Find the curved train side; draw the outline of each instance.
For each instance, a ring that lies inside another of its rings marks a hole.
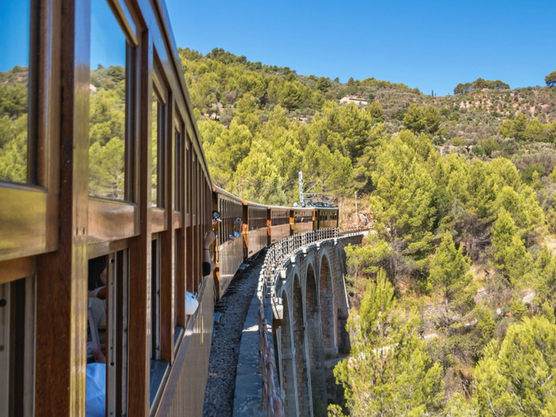
[[[215,279],[217,299],[224,294],[236,272],[245,260],[255,255],[266,247],[291,235],[304,233],[313,230],[338,227],[338,207],[290,207],[266,205],[243,200],[213,184],[213,209],[220,213],[222,222],[217,224],[217,243]]]
[[[240,264],[284,236],[338,225],[338,209],[326,207],[278,207],[248,202],[213,185],[163,0],[17,0],[23,21],[9,21],[16,35],[29,40],[29,60],[14,66],[19,72],[25,67],[28,75],[27,92],[27,156],[24,160],[26,178],[0,178],[0,416],[86,416],[86,379],[93,328],[89,317],[91,262],[100,259],[105,267],[105,317],[98,330],[106,351],[105,416],[202,416],[216,298],[223,296]],[[90,151],[93,98],[123,91],[116,124],[123,126],[119,143],[122,171],[115,182],[91,184],[95,153]],[[202,277],[204,234],[211,229],[211,211],[221,211],[217,242],[209,248],[217,266],[209,276]],[[118,83],[101,93],[92,76],[116,69]],[[186,292],[195,293],[199,304],[194,314],[186,314]],[[98,62],[93,51],[119,54],[118,62]]]

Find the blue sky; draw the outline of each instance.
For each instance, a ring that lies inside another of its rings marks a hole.
[[[471,82],[480,77],[491,80],[501,79],[513,88],[544,85],[544,76],[556,69],[555,41],[556,37],[556,1],[552,0],[379,0],[348,0],[344,2],[323,0],[283,0],[279,3],[262,0],[214,0],[210,2],[166,0],[177,46],[190,48],[205,54],[217,47],[265,64],[289,67],[304,75],[325,76],[345,82],[351,77],[361,80],[370,77],[408,85],[430,95],[433,90],[438,95],[450,94],[459,82]],[[28,8],[11,1],[1,1],[0,6],[0,37],[5,40],[0,48],[0,71],[8,70],[16,64],[28,65]],[[113,44],[109,37],[92,46],[93,61],[108,64],[122,64],[122,46]],[[105,30],[116,23],[104,21],[101,27]],[[93,9],[100,0],[92,0]]]
[[[30,26],[29,17],[30,9],[28,0],[22,2],[3,0],[0,3],[0,39],[4,39],[0,45],[0,71],[7,71],[16,65],[29,66],[29,34]],[[122,31],[105,0],[91,0],[92,19],[91,24],[92,31],[91,42],[91,66],[96,69],[99,63],[106,67],[110,65],[125,65],[126,42]]]
[[[29,19],[29,6],[28,2],[5,1],[0,1],[0,39],[2,39],[0,46],[0,71],[5,71],[10,69],[17,65],[24,66],[28,66],[29,56],[29,30],[30,26]]]
[[[190,48],[205,54],[217,47],[265,64],[291,67],[299,74],[325,76],[345,82],[351,77],[361,80],[370,77],[404,84],[430,95],[433,90],[438,95],[452,94],[455,86],[461,82],[471,82],[479,77],[491,80],[501,79],[513,88],[546,84],[543,77],[556,69],[556,0],[420,0],[348,0],[343,2],[322,0],[283,0],[279,2],[247,0],[242,1],[216,0],[207,2],[176,0],[166,0],[177,46]]]

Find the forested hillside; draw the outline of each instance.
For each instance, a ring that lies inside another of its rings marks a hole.
[[[546,180],[556,164],[556,155],[553,144],[556,140],[556,89],[549,87],[502,89],[506,84],[498,81],[492,90],[488,81],[479,79],[465,88],[456,85],[457,94],[441,97],[423,94],[406,86],[368,78],[362,81],[350,79],[346,84],[324,77],[298,75],[292,69],[253,63],[217,48],[205,56],[189,49],[179,49],[180,56],[191,98],[196,110],[214,180],[230,191],[238,193],[240,180],[245,197],[271,203],[294,202],[296,197],[297,171],[301,169],[310,184],[318,183],[315,188],[338,196],[353,195],[353,191],[367,192],[373,189],[368,170],[370,154],[378,142],[407,128],[417,135],[425,133],[440,154],[455,153],[484,160],[500,157],[511,158],[525,180],[530,182],[533,171],[537,171],[541,181]],[[342,97],[353,97],[367,101],[367,105],[340,105]],[[269,167],[268,160],[277,160]]]
[[[346,84],[323,77],[299,75],[292,70],[253,63],[218,49],[205,56],[189,50],[179,52],[214,180],[235,194],[241,190],[245,198],[276,204],[294,204],[297,196],[297,171],[302,170],[308,185],[342,201],[344,212],[351,210],[354,192],[373,229],[363,246],[348,249],[349,277],[352,311],[348,324],[352,345],[350,356],[335,368],[336,381],[344,387],[345,401],[329,406],[330,415],[375,416],[530,416],[551,415],[556,405],[556,387],[553,375],[556,365],[556,258],[551,251],[556,222],[556,148],[556,88],[546,87],[511,89],[504,82],[480,80],[455,86],[455,95],[436,97],[407,87],[373,79],[351,80]],[[359,104],[339,104],[348,95]],[[354,226],[354,219],[345,219],[345,226]]]
[[[345,388],[345,401],[331,407],[332,415],[375,416],[429,415],[448,416],[550,416],[556,408],[556,383],[553,375],[556,365],[556,258],[553,253],[556,228],[556,74],[547,76],[546,87],[512,89],[502,81],[479,80],[457,84],[454,95],[436,97],[402,85],[369,78],[345,83],[313,75],[298,75],[291,69],[254,63],[217,48],[205,56],[188,49],[178,50],[213,181],[233,193],[257,202],[292,205],[298,198],[298,171],[303,171],[306,188],[342,205],[344,227],[371,223],[374,229],[362,246],[348,249],[348,282],[353,312],[348,323],[352,344],[351,356],[336,368],[337,381]],[[91,71],[90,100],[90,194],[101,198],[124,199],[125,74],[121,67],[99,67]],[[0,180],[27,182],[27,68],[17,67],[0,75]],[[363,217],[352,217],[355,191]],[[153,121],[157,116],[157,106],[153,104]]]

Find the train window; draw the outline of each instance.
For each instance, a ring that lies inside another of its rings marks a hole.
[[[188,132],[187,134],[186,153],[184,164],[184,178],[183,191],[185,194],[185,206],[184,210],[188,215],[190,211],[190,183],[189,179],[190,175],[190,171],[189,166],[190,168],[191,152],[191,140]]]
[[[9,283],[0,285],[0,370],[0,415],[9,416],[32,415],[34,392],[33,376],[35,329],[35,280],[33,276]]]
[[[161,284],[161,246],[158,238],[152,241],[152,265],[151,280],[150,305],[151,317],[150,334],[151,338],[150,349],[150,404],[152,408],[165,376],[169,364],[168,361],[161,360],[161,310],[160,306]]]
[[[125,415],[127,411],[127,386],[128,328],[128,301],[129,275],[128,253],[127,249],[108,255],[107,284],[108,289],[107,310],[106,356],[107,362],[107,373],[108,387],[106,401],[108,416]]]
[[[174,342],[174,346],[176,346],[182,331],[185,321],[184,307],[186,290],[185,275],[184,245],[185,242],[183,233],[184,229],[183,227],[175,231],[175,243],[173,277],[173,307]]]
[[[151,185],[151,203],[154,208],[158,205],[158,132],[159,128],[158,123],[160,109],[159,100],[155,92],[153,92],[152,97],[152,104],[151,145],[152,153],[151,158],[152,162]]]
[[[5,1],[0,4],[0,36],[3,41],[0,57],[0,180],[18,183],[28,183],[28,160],[29,114],[29,86],[32,85],[30,77],[33,73],[30,68],[31,10],[36,10],[31,0],[23,1]]]
[[[87,399],[86,403],[87,415],[93,415],[102,414],[104,410],[108,416],[125,415],[127,408],[127,377],[127,351],[128,339],[127,334],[128,312],[128,265],[127,250],[123,250],[116,253],[102,256],[89,260],[88,273],[89,304],[87,346]]]
[[[164,158],[163,151],[164,147],[165,125],[165,112],[166,108],[162,92],[156,87],[158,83],[155,77],[155,85],[153,86],[152,103],[152,137],[151,141],[152,151],[152,184],[151,205],[154,207],[164,207],[164,198],[163,194],[164,184],[163,166]]]
[[[287,210],[282,210],[272,209],[271,214],[272,225],[278,225],[287,224],[290,222],[289,211]]]
[[[128,85],[128,70],[126,63],[128,44],[126,37],[106,0],[92,2],[91,25],[91,59],[90,82],[89,143],[89,194],[96,197],[118,200],[125,200],[126,120],[126,97]]]
[[[182,135],[180,129],[180,124],[176,123],[176,126],[174,134],[174,210],[181,211],[182,199],[183,192],[182,188],[183,180],[183,142]]]

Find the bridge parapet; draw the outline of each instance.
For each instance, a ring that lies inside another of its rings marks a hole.
[[[368,231],[341,232],[337,229],[326,229],[292,236],[274,244],[268,249],[260,275],[257,293],[259,304],[259,355],[263,389],[262,406],[273,416],[310,416],[314,415],[313,404],[318,403],[326,406],[326,390],[324,378],[324,356],[335,356],[346,342],[345,321],[348,314],[348,305],[344,279],[345,267],[344,247],[350,244],[359,244]],[[276,346],[268,340],[271,335],[275,341]]]

